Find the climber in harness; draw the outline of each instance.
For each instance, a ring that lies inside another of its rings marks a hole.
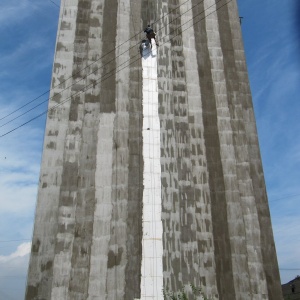
[[[148,39],[151,45],[151,41],[152,37],[154,39],[157,46],[159,46],[159,45],[156,39],[156,34],[153,30],[149,24],[146,29],[145,27],[144,33],[145,32]]]

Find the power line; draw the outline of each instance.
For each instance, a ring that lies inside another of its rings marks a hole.
[[[51,111],[58,107],[67,102],[73,97],[87,90],[96,84],[98,84],[102,82],[121,71],[126,68],[140,59],[140,57],[139,58],[133,61],[124,67],[117,71],[117,67],[109,72],[110,73],[115,71],[115,73],[111,74],[107,77],[103,79],[104,78],[100,78],[100,82],[99,80],[88,85],[81,90],[74,94],[69,96],[65,100],[58,104],[50,108],[29,120],[16,127],[9,131],[1,135],[0,136],[1,137],[3,137],[20,128],[35,120],[45,114],[49,111]],[[161,45],[162,45],[170,41],[177,36],[201,21],[208,16],[214,13],[232,1],[233,0],[230,0],[212,12],[207,15],[196,22],[191,26],[180,32],[180,33],[173,36],[167,41],[162,43]],[[195,16],[191,19],[180,26],[168,34],[170,35],[189,22],[194,20],[197,17],[213,6],[222,1],[223,0],[221,0],[210,6],[200,13]],[[94,62],[83,69],[82,70],[86,69],[89,66],[96,62],[97,61]],[[129,61],[129,60],[120,65],[119,67],[123,65]],[[85,76],[80,80],[82,80],[87,76]],[[125,53],[125,52],[119,55],[119,56]],[[105,74],[104,76],[108,75],[109,74]],[[140,56],[141,55],[139,53],[138,56]],[[127,41],[123,43],[123,44],[127,42],[128,40]],[[79,82],[78,80],[76,83]],[[108,52],[109,53],[112,51]]]
[[[49,0],[49,1],[59,8],[61,7],[58,5],[58,4],[51,0]]]
[[[88,74],[87,74],[79,80],[67,87],[62,90],[55,95],[47,99],[30,109],[21,114],[7,122],[1,125],[0,128],[8,124],[38,107],[49,100],[53,99],[55,97],[60,94],[64,91],[75,85],[79,82],[83,80],[88,76],[109,64],[109,63],[113,61],[117,58],[129,51],[133,48],[139,44],[139,41],[138,43],[131,47],[108,62],[92,72]],[[104,57],[119,47],[130,41],[133,37],[135,37],[142,32],[141,30],[141,32],[135,35],[128,40],[118,46],[101,57],[100,58],[84,68],[80,70],[76,73],[70,77],[69,77],[59,84],[55,86],[26,104],[25,104],[19,108],[7,115],[1,118],[0,121],[18,111],[22,108],[35,101],[52,90],[56,87],[58,87],[74,76],[78,74]],[[204,0],[202,0],[202,1],[196,4],[182,14],[178,17],[177,17],[164,26],[158,29],[157,32],[161,31],[165,27],[170,24],[195,7],[201,4]],[[190,0],[187,0],[187,1],[183,3],[174,9],[170,12],[154,22],[153,24],[155,24],[166,16],[170,14],[184,4]],[[203,11],[194,17],[194,18],[201,14],[213,6],[217,4],[223,0],[220,0]]]
[[[82,69],[80,69],[77,73],[73,74],[69,77],[55,86],[46,91],[32,100],[23,105],[17,109],[8,114],[1,118],[0,117],[0,121],[15,113],[16,112],[25,107],[31,103],[34,102],[40,98],[48,93],[55,88],[60,86],[66,82],[68,80],[79,74],[83,71],[91,66],[103,58],[134,38],[140,34],[144,32],[142,31],[138,32],[138,33],[131,37],[127,40],[108,52],[95,61],[91,63]],[[153,22],[153,24],[154,24],[158,22],[170,14],[175,10],[189,1],[190,0],[188,0],[183,3],[175,8],[165,15]],[[130,50],[138,44],[136,44],[128,49],[126,52]],[[79,82],[78,80],[77,82],[73,84],[75,84]],[[123,53],[118,56],[125,54]],[[50,0],[49,0],[49,1],[53,2]]]
[[[30,101],[21,106],[10,113],[0,118],[0,121],[5,119],[13,114],[18,111],[25,107],[31,103],[37,100],[43,96],[50,92],[51,89],[50,89],[46,91]],[[55,1],[50,0],[48,0],[58,7],[61,7],[54,2]],[[0,128],[4,126],[14,120],[14,119],[6,123],[1,125]],[[23,115],[27,113],[26,111],[24,114],[21,115]],[[43,104],[45,102],[44,100]]]
[[[1,125],[0,128],[1,128],[10,123],[23,116],[29,112],[35,109],[43,104],[49,100],[53,99],[53,98],[58,95],[55,95],[55,96],[48,98],[37,105],[28,110],[12,119]],[[65,89],[72,87],[73,85],[70,86]],[[79,83],[77,82],[73,84]],[[65,90],[64,88],[63,92]],[[62,91],[59,93],[60,94]]]
[[[281,197],[283,198],[279,198],[272,200],[269,201],[272,202],[273,202],[282,200],[295,197],[299,196],[300,194],[295,194],[293,195],[288,195]]]
[[[55,2],[51,0],[49,0],[52,4],[59,8],[60,8],[60,5],[59,5]],[[32,1],[28,1],[31,2],[33,5]]]
[[[111,60],[106,63],[96,70],[94,70],[90,73],[87,74],[77,81],[66,87],[62,90],[53,96],[48,98],[30,109],[10,120],[0,126],[0,128],[12,122],[31,111],[40,106],[47,101],[52,99],[63,92],[64,91],[70,88],[83,80],[88,76],[96,72],[97,71],[102,69],[110,63],[122,55],[126,53],[138,45],[139,45],[140,41],[125,51],[121,53]],[[161,31],[164,28],[191,10],[195,7],[201,4],[204,0],[202,0],[202,1],[196,4],[182,14],[178,17],[177,17],[164,26],[157,30],[157,32]],[[100,57],[99,59],[82,69],[76,73],[59,84],[52,88],[58,87],[74,76],[78,74],[101,59]],[[22,106],[18,109],[6,116],[1,119],[0,120],[0,121],[17,111],[38,99],[42,96],[48,93],[52,89],[49,89],[48,91],[44,93],[40,96],[34,99],[30,102]],[[107,53],[101,57],[104,57],[119,47],[127,42],[129,42],[131,38],[130,39],[120,45]],[[209,7],[196,16],[197,16],[201,14],[211,7],[222,1],[223,0],[219,0],[219,2],[218,1],[214,4]],[[171,11],[171,12],[165,15],[166,16],[190,0],[187,0],[187,1]],[[163,18],[163,17],[155,21],[157,22]]]
[[[102,69],[110,63],[122,55],[126,53],[138,45],[140,41],[125,51],[121,53],[111,60],[106,63],[96,70],[94,70],[90,73],[87,74],[77,81],[66,87],[58,93],[53,96],[46,99],[40,103],[30,109],[19,115],[1,125],[0,128],[1,128],[8,124],[12,122],[31,111],[40,106],[44,103],[47,102],[63,92],[64,91],[68,89],[77,84],[89,76],[97,71]],[[31,102],[25,104],[13,112],[2,118],[0,121],[11,115],[31,103],[48,93],[51,89],[50,89],[44,93],[31,101]],[[75,74],[73,75],[54,87],[53,86],[52,90],[56,87],[58,87],[74,76],[78,74],[101,59],[100,57],[99,59],[82,69]],[[130,41],[131,37],[130,39],[126,41],[122,44],[110,51],[106,54],[101,57],[104,57],[122,45]],[[179,18],[180,17],[177,17],[167,24],[159,29],[157,32],[164,28]],[[182,14],[181,16],[183,15],[195,7],[203,2],[203,0]],[[173,11],[175,10],[174,8],[169,14]],[[179,5],[176,9],[180,7]]]

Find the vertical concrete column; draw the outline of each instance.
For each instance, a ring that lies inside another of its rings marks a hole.
[[[133,299],[141,297],[141,271],[142,249],[142,215],[143,179],[143,155],[142,126],[143,122],[142,109],[142,65],[139,48],[141,40],[140,32],[142,27],[141,20],[141,8],[142,4],[141,0],[132,0],[130,3],[130,26],[128,27],[130,34],[130,39],[129,43],[130,47],[129,53],[130,57],[130,63],[129,86],[129,97],[127,106],[127,110],[129,115],[128,134],[128,149],[129,153],[128,170],[128,188],[127,225],[127,239],[126,244],[127,258],[125,274],[126,285],[125,290],[124,299]]]
[[[249,285],[249,273],[248,266],[244,223],[240,200],[235,163],[235,151],[233,145],[233,141],[230,114],[228,104],[227,93],[224,69],[224,64],[219,31],[219,25],[216,10],[216,0],[205,0],[204,3],[206,28],[208,44],[208,48],[212,69],[212,74],[216,106],[218,135],[220,146],[220,157],[222,165],[225,191],[224,191],[227,213],[227,223],[229,235],[229,240],[231,248],[231,256],[233,280],[236,297],[245,299],[249,297],[250,286]],[[215,238],[219,238],[218,233],[214,232]]]
[[[183,272],[189,275],[189,270],[186,263],[186,258],[182,250],[184,249],[182,243],[188,242],[189,236],[185,232],[185,236],[181,235],[182,229],[186,227],[185,209],[187,204],[187,195],[184,195],[185,180],[187,175],[184,171],[189,171],[183,166],[187,161],[184,156],[188,154],[185,150],[188,144],[183,141],[186,139],[186,126],[180,127],[181,117],[186,120],[186,110],[180,110],[180,103],[183,98],[183,105],[185,105],[185,79],[181,53],[180,16],[178,9],[174,8],[178,6],[178,0],[165,2],[161,9],[160,14],[166,16],[162,19],[163,27],[160,31],[164,45],[159,47],[159,92],[163,94],[159,98],[160,103],[161,135],[161,142],[162,148],[161,152],[162,172],[163,220],[164,232],[164,288],[173,291],[180,290],[183,286],[183,281],[188,280],[187,276],[183,276]],[[187,240],[181,240],[187,236]],[[190,250],[186,247],[188,253]]]
[[[56,238],[56,251],[54,263],[54,278],[52,286],[52,299],[75,299],[87,296],[88,286],[89,261],[93,226],[93,213],[95,205],[95,156],[97,143],[95,139],[98,128],[98,122],[99,102],[97,96],[99,96],[99,88],[93,86],[95,74],[90,75],[88,66],[95,61],[89,55],[89,50],[94,51],[99,45],[93,41],[95,36],[89,36],[90,28],[96,26],[92,23],[91,10],[91,1],[79,0],[76,18],[75,43],[73,61],[73,84],[72,89],[73,93],[70,110],[68,128],[68,132],[65,143],[65,148],[63,178],[60,193],[59,226]],[[69,222],[71,226],[66,226]]]
[[[98,118],[99,122],[97,152],[95,176],[95,200],[96,202],[94,214],[93,231],[89,276],[88,299],[104,299],[106,295],[107,261],[108,245],[110,238],[110,226],[112,210],[111,188],[112,182],[112,164],[113,158],[112,154],[113,144],[113,126],[115,118],[115,113],[99,113]],[[99,59],[107,53],[102,53],[102,41],[103,29],[101,25],[103,24],[103,10],[104,2],[92,1],[92,12],[91,16],[92,20],[92,25],[90,29],[90,36],[97,39],[90,42],[98,45],[96,50],[89,52],[92,57]],[[100,94],[99,74],[105,75],[101,64],[102,60],[93,64],[95,78],[93,78],[97,84],[97,88]],[[102,170],[106,170],[105,174]]]
[[[192,179],[192,165],[190,157],[190,147],[191,137],[189,127],[189,110],[188,95],[186,85],[187,81],[183,50],[183,29],[186,25],[183,24],[181,11],[180,1],[174,0],[169,2],[169,9],[171,17],[170,31],[172,67],[173,89],[171,101],[174,109],[174,124],[175,150],[177,168],[178,184],[177,188],[178,194],[179,227],[180,235],[178,235],[180,242],[178,249],[180,253],[180,262],[178,270],[175,262],[173,266],[173,272],[177,274],[177,286],[173,287],[173,291],[179,290],[184,287],[190,288],[190,284],[199,281],[199,270],[195,267],[198,262],[197,252],[198,245],[196,239],[196,228],[195,199]]]
[[[112,177],[112,169],[113,129],[115,114],[102,114],[97,110],[98,114],[96,117],[98,121],[98,128],[95,128],[95,135],[97,135],[95,177],[95,208],[93,214],[93,232],[91,244],[90,257],[90,264],[88,286],[88,299],[101,299],[105,298],[106,288],[107,260],[108,244],[110,237],[110,226],[112,207],[111,191]],[[93,93],[96,103],[100,102],[99,97],[101,84],[98,76],[103,74],[102,62],[101,57],[107,53],[102,54],[102,37],[103,11],[104,1],[100,1],[93,0],[91,4],[90,24],[89,33],[89,61],[92,65],[89,69],[89,84],[93,84]],[[105,168],[106,173],[102,172]]]
[[[56,234],[58,227],[58,223],[59,197],[62,180],[65,141],[67,133],[69,112],[70,108],[70,101],[64,101],[71,96],[71,91],[73,63],[74,41],[75,35],[76,19],[78,0],[64,0],[61,4],[59,22],[56,45],[56,51],[54,61],[49,106],[49,110],[46,127],[41,168],[40,181],[36,211],[30,263],[28,274],[27,287],[25,298],[30,300],[43,298],[50,299],[52,291],[51,288],[52,284]],[[70,223],[65,226],[72,226]]]
[[[238,113],[234,114],[242,120],[243,128],[239,125],[237,130],[245,135],[239,139],[243,146],[243,155],[237,155],[237,159],[242,157],[248,162],[243,164],[244,171],[239,173],[245,178],[242,184],[244,192],[249,194],[244,197],[245,213],[245,218],[247,218],[248,226],[247,234],[249,237],[248,246],[248,255],[250,262],[251,280],[253,299],[261,299],[264,297],[271,299],[282,299],[280,282],[272,229],[263,173],[258,140],[252,101],[241,33],[241,27],[238,21],[238,11],[236,1],[232,1],[226,10],[225,15],[229,22],[230,36],[235,64],[235,72],[230,74],[236,74],[235,82],[238,82],[238,92],[233,99],[235,101],[233,107],[238,107]],[[227,59],[231,58],[230,53],[227,53]],[[224,36],[227,33],[223,32]],[[232,117],[233,121],[236,118]]]
[[[96,300],[105,299],[106,295],[106,287],[108,252],[108,246],[111,234],[110,229],[110,225],[112,217],[112,201],[111,197],[112,169],[113,157],[112,152],[113,146],[113,125],[115,118],[115,113],[109,114],[100,114],[99,118],[100,118],[98,134],[97,157],[97,162],[95,178],[96,186],[96,205],[94,214],[93,237],[91,252],[91,257],[89,279],[88,300]],[[106,169],[106,173],[102,171]]]
[[[164,288],[170,290],[175,290],[182,287],[179,276],[177,272],[180,268],[180,219],[178,187],[177,152],[175,136],[174,107],[172,95],[173,91],[172,68],[173,68],[171,47],[170,34],[173,28],[169,24],[174,16],[170,13],[171,9],[169,0],[163,0],[158,2],[161,21],[156,26],[160,29],[158,35],[159,40],[161,44],[158,48],[158,85],[159,93],[158,97],[159,105],[159,113],[161,132],[160,142],[161,144],[161,172],[162,194],[162,211],[163,233],[163,258],[164,280]]]
[[[115,62],[116,70],[112,72],[115,73],[115,103],[116,115],[114,123],[114,130],[113,141],[114,145],[113,152],[113,171],[112,175],[113,181],[112,191],[113,205],[111,224],[111,237],[109,245],[107,282],[107,295],[108,299],[123,299],[125,294],[126,284],[125,274],[127,262],[127,255],[131,255],[127,251],[127,237],[128,193],[128,181],[129,151],[128,147],[129,125],[129,114],[127,110],[129,98],[129,86],[130,70],[129,66],[130,56],[128,50],[130,46],[130,31],[128,30],[130,22],[130,6],[126,0],[118,0],[112,5],[117,9],[116,20],[110,20],[116,22],[115,51]],[[111,4],[110,1],[106,1],[107,9],[109,9]]]
[[[197,52],[197,59],[198,67],[197,69],[199,76],[201,96],[201,105],[203,109],[203,117],[204,133],[203,137],[205,142],[205,161],[208,171],[208,179],[210,193],[209,198],[209,202],[211,209],[214,240],[214,248],[216,267],[216,277],[219,295],[226,299],[235,299],[235,295],[233,281],[231,257],[231,249],[229,241],[229,232],[227,224],[227,207],[225,199],[225,185],[223,175],[223,171],[220,152],[220,144],[218,130],[216,97],[214,85],[213,70],[209,45],[210,44],[207,33],[207,23],[205,19],[205,4],[196,0],[192,0],[193,10],[195,37],[195,44]],[[207,199],[207,195],[203,196]]]
[[[220,32],[221,44],[224,55],[224,67],[231,120],[231,125],[233,133],[233,145],[235,149],[237,177],[245,229],[249,273],[249,277],[251,286],[250,295],[251,299],[268,299],[268,294],[265,273],[264,274],[261,249],[260,236],[261,230],[259,224],[257,208],[255,200],[250,169],[250,159],[247,142],[247,135],[245,129],[245,121],[243,115],[243,104],[245,97],[244,92],[240,91],[242,82],[238,75],[243,56],[242,42],[240,34],[240,24],[236,4],[234,1],[218,10],[218,16],[220,27],[224,29]]]
[[[190,179],[193,184],[194,195],[193,199],[195,203],[194,209],[190,213],[196,217],[196,224],[197,234],[194,243],[196,243],[195,255],[197,255],[197,260],[194,264],[198,266],[197,273],[200,280],[196,277],[191,283],[198,287],[199,283],[209,297],[218,297],[218,293],[215,274],[216,270],[214,252],[214,248],[212,226],[212,220],[210,200],[210,195],[208,178],[209,178],[205,153],[206,153],[204,137],[204,132],[201,99],[200,80],[198,71],[195,67],[197,64],[197,55],[195,43],[195,33],[193,23],[192,1],[187,2],[183,0],[180,0],[180,8],[182,28],[182,33],[183,51],[186,79],[186,85],[188,100],[188,112],[189,116],[188,120],[190,133],[190,153],[192,178]]]

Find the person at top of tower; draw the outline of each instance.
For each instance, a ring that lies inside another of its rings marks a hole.
[[[149,25],[145,28],[144,32],[145,32],[147,37],[151,44],[151,42],[152,37],[155,41],[157,46],[159,45],[156,39],[156,34],[153,29],[152,29],[150,25]]]

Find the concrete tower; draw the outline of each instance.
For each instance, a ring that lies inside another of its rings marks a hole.
[[[248,79],[236,0],[61,0],[61,7],[42,163],[26,295],[27,300],[163,299],[162,289],[176,292],[184,288],[191,295],[190,283],[201,288],[209,298],[229,300],[240,299],[282,299],[279,275]],[[158,36],[159,48],[152,39],[152,49],[139,49],[147,23],[152,25]]]

